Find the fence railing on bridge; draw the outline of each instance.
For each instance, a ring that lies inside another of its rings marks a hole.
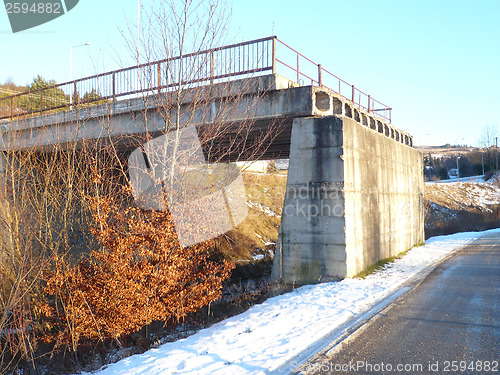
[[[387,121],[391,122],[391,109],[379,101],[338,77],[273,36],[164,59],[137,65],[46,87],[0,98],[0,119],[40,114],[45,112],[61,110],[110,102],[144,93],[146,95],[176,90],[180,87],[214,84],[227,80],[272,72],[281,74],[289,78],[288,74],[292,74],[297,83],[324,86],[350,100],[357,106]]]

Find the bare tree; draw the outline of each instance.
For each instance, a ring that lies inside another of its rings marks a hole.
[[[155,202],[147,207],[175,210],[179,206],[179,222],[192,221],[202,222],[207,216],[192,217],[189,204],[194,198],[207,195],[210,190],[218,189],[224,191],[228,186],[232,196],[236,196],[235,188],[238,184],[238,171],[226,163],[261,158],[280,131],[279,121],[272,122],[265,128],[257,128],[253,119],[258,103],[265,90],[258,91],[256,81],[251,80],[252,63],[257,67],[265,57],[264,48],[252,55],[244,50],[245,46],[223,49],[219,48],[227,38],[229,12],[225,1],[217,0],[170,0],[146,13],[143,21],[141,55],[145,62],[137,77],[140,87],[158,87],[155,94],[148,93],[142,96],[144,109],[139,120],[144,125],[146,136],[141,145],[130,172],[134,186],[149,185],[156,197],[147,196],[143,201]],[[230,198],[220,196],[210,202],[206,198],[203,204],[216,208],[224,199],[226,207]],[[233,212],[230,224],[238,224],[245,212]],[[250,73],[242,76],[247,80],[230,80],[231,76],[246,69]],[[131,51],[137,52],[134,38],[130,38],[129,46]],[[214,223],[214,227],[229,229],[227,223]],[[136,180],[149,177],[149,184]],[[143,154],[148,160],[141,162]],[[142,191],[136,191],[136,198]]]
[[[496,125],[491,124],[483,127],[480,137],[479,142],[480,146],[485,150],[486,154],[486,162],[491,170],[496,168],[498,163],[496,159],[498,150],[496,149],[498,136],[498,129]]]
[[[57,266],[47,282],[46,290],[57,302],[45,306],[53,326],[58,327],[60,342],[66,344],[75,352],[80,340],[110,337],[119,342],[121,335],[130,333],[155,320],[177,320],[217,299],[233,265],[224,259],[213,261],[214,238],[223,234],[245,219],[247,208],[241,171],[232,162],[240,160],[255,160],[262,156],[279,132],[279,121],[255,127],[254,115],[260,100],[265,91],[252,76],[252,68],[239,73],[246,80],[230,80],[236,64],[244,57],[235,54],[236,47],[228,52],[218,48],[227,32],[226,24],[228,12],[223,1],[172,0],[152,9],[145,17],[141,55],[144,60],[125,80],[130,92],[141,92],[131,99],[141,104],[132,121],[136,129],[128,134],[117,135],[117,118],[112,116],[113,101],[101,106],[110,113],[99,118],[103,133],[93,148],[104,149],[114,170],[105,176],[97,162],[93,161],[93,176],[87,178],[98,185],[88,195],[94,221],[92,232],[102,245],[75,267]],[[110,194],[101,188],[117,177],[125,185],[119,194]],[[116,288],[116,293],[105,298],[110,288]],[[135,42],[130,42],[131,51],[136,51]],[[258,54],[244,58],[261,59]]]
[[[496,125],[491,124],[483,127],[482,131],[480,136],[479,143],[483,148],[487,149],[495,145],[495,140],[498,136],[498,129]]]
[[[222,0],[172,0],[158,3],[144,16],[141,54],[144,62],[126,84],[142,93],[135,97],[142,105],[134,120],[138,128],[135,136],[127,135],[118,139],[113,130],[112,102],[105,99],[97,103],[110,112],[99,119],[103,134],[97,139],[80,139],[78,132],[86,124],[77,120],[75,138],[62,145],[57,143],[21,149],[16,139],[11,139],[12,144],[3,144],[4,158],[2,180],[0,185],[2,258],[0,264],[0,332],[9,332],[8,346],[2,344],[3,364],[20,356],[28,360],[36,350],[36,334],[55,340],[55,346],[66,344],[75,353],[81,339],[100,339],[107,336],[119,340],[122,334],[129,333],[154,320],[182,319],[187,313],[211,302],[217,298],[232,266],[224,260],[218,263],[213,261],[211,252],[215,245],[209,240],[226,232],[245,218],[247,209],[241,172],[232,162],[260,159],[280,131],[279,121],[257,126],[253,118],[265,89],[258,85],[251,68],[236,69],[237,65],[261,59],[259,54],[241,55],[237,47],[225,50],[218,48],[225,41],[230,12]],[[131,291],[106,300],[106,285],[119,286],[117,292]],[[230,80],[235,71],[246,80]],[[129,47],[134,55],[137,51],[133,37]],[[88,251],[82,256],[82,247],[74,242],[85,243]],[[99,275],[99,282],[92,282],[88,275]],[[114,278],[105,273],[109,269],[115,269]],[[107,317],[116,320],[112,330]],[[104,301],[106,314],[99,316]]]

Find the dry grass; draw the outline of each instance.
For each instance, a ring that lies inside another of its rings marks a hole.
[[[426,184],[425,191],[425,196],[426,200],[453,210],[464,210],[472,212],[481,212],[488,211],[490,205],[500,204],[500,187],[487,183],[480,183],[464,182],[462,183],[446,183]]]
[[[265,174],[244,173],[243,176],[247,196],[248,216],[237,228],[232,230],[225,235],[218,239],[218,245],[221,251],[229,257],[236,260],[252,260],[252,255],[256,249],[264,249],[267,247],[274,247],[268,243],[276,243],[280,223],[286,184],[286,175],[282,172]]]
[[[496,174],[488,183],[472,183],[466,182],[426,184],[425,191],[425,202],[426,216],[425,221],[426,237],[445,234],[449,234],[464,231],[475,231],[484,230],[500,226],[500,187],[498,182],[500,179],[500,175]]]

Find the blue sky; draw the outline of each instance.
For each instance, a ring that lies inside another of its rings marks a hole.
[[[317,0],[313,2],[290,0],[233,0],[231,26],[228,38],[230,42],[247,40],[274,35],[340,77],[393,108],[393,125],[412,133],[417,144],[436,145],[447,143],[477,144],[482,128],[486,125],[500,125],[499,115],[496,110],[499,102],[500,78],[500,0],[463,1],[459,0],[421,0],[417,1],[365,0]],[[2,50],[0,61],[0,83],[11,79],[17,84],[28,84],[36,74],[61,82],[69,80],[69,48],[89,41],[92,45],[73,49],[73,74],[75,78],[134,63],[126,47],[121,30],[128,34],[129,27],[135,32],[137,0],[80,0],[79,4],[69,13],[48,23],[29,30],[12,34],[5,10],[0,7],[0,39]],[[153,0],[142,0],[144,8],[149,6]]]

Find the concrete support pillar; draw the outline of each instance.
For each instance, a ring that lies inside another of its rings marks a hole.
[[[276,255],[273,267],[272,278],[276,280],[280,279],[288,284],[306,284],[339,279],[346,276],[345,230],[343,186],[344,170],[342,156],[343,133],[342,128],[342,118],[333,116],[318,118],[298,118],[293,121],[290,151],[290,160],[285,198]]]
[[[387,125],[377,121],[380,125],[374,129],[364,125],[360,117],[334,116],[295,119],[292,126],[289,170],[286,191],[272,278],[293,285],[300,285],[340,279],[354,276],[379,260],[393,256],[423,242],[423,173],[422,156],[417,150],[392,138]]]

